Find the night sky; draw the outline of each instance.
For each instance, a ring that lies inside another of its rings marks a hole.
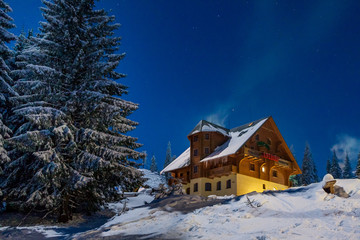
[[[321,178],[325,173],[326,160],[331,157],[331,149],[336,149],[339,158],[344,158],[344,150],[348,151],[353,169],[360,149],[360,14],[360,1],[314,1],[222,1],[114,0],[102,0],[96,5],[111,11],[122,26],[116,34],[123,37],[121,51],[127,53],[118,70],[129,75],[121,82],[129,87],[129,94],[123,98],[140,104],[140,108],[129,118],[141,124],[130,135],[139,137],[139,142],[144,144],[141,151],[147,151],[149,160],[154,153],[162,170],[168,141],[171,141],[173,154],[179,156],[189,145],[187,135],[202,118],[232,128],[271,115],[274,119],[288,145],[293,145],[298,163],[301,167],[305,141],[309,142]],[[12,31],[18,35],[22,29],[33,28],[36,32],[42,19],[39,0],[6,0],[15,11],[11,14],[18,28]]]

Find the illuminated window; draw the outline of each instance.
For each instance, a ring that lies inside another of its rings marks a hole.
[[[231,188],[231,180],[227,180],[226,185],[227,190],[228,189]]]
[[[272,173],[273,177],[277,177],[278,175],[277,176],[277,171],[275,170],[273,170],[273,175]]]
[[[194,186],[194,192],[198,192],[198,183],[195,183]]]
[[[250,171],[255,171],[255,164],[251,163],[250,164]]]
[[[265,173],[266,169],[265,170],[265,166],[261,166],[263,167],[261,168],[263,173]]]
[[[196,142],[198,141],[198,136],[197,135],[193,137],[193,141]]]
[[[217,184],[217,190],[221,190],[221,181],[218,181]]]
[[[205,183],[205,191],[211,191],[211,183]]]
[[[208,133],[206,133],[205,136],[205,140],[209,140],[209,138],[210,138]]]
[[[198,149],[195,149],[194,152],[194,156],[198,156]]]
[[[194,170],[193,168],[194,173],[197,173],[198,171],[198,166],[194,166]]]

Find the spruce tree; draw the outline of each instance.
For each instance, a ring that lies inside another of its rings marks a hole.
[[[17,38],[14,48],[14,52],[10,62],[11,64],[11,76],[14,82],[14,87],[16,90],[16,84],[19,79],[23,79],[26,78],[28,71],[26,67],[28,63],[28,62],[26,58],[25,51],[29,49],[32,45],[32,43],[30,39],[33,35],[33,31],[29,30],[27,34],[23,31],[21,33]]]
[[[151,159],[151,162],[150,171],[154,172],[158,172],[158,170],[155,156],[154,154]]]
[[[339,165],[338,159],[336,153],[334,149],[333,152],[333,157],[332,159],[330,172],[335,179],[341,179],[343,174],[342,175],[342,171]]]
[[[329,173],[331,172],[331,163],[329,158],[327,161],[326,168],[326,172]]]
[[[167,147],[166,156],[164,164],[164,168],[165,168],[171,163],[173,159],[171,151],[171,144],[169,140]],[[170,173],[165,173],[166,180],[167,179],[168,179],[170,175]]]
[[[136,143],[137,139],[126,134],[135,128],[137,124],[127,118],[139,105],[119,98],[127,92],[127,87],[116,81],[126,75],[115,71],[124,54],[117,54],[121,38],[113,36],[119,24],[113,24],[115,17],[109,16],[105,10],[95,10],[94,0],[60,0],[44,1],[45,7],[41,10],[46,21],[41,23],[40,34],[36,37],[30,37],[31,44],[23,53],[23,58],[26,63],[26,73],[18,82],[17,87],[24,95],[12,98],[14,105],[15,120],[21,122],[20,126],[14,129],[15,136],[8,141],[14,149],[13,163],[7,167],[8,177],[4,182],[10,201],[19,203],[18,209],[33,209],[55,211],[61,216],[60,220],[65,221],[71,218],[71,211],[95,211],[108,201],[114,201],[120,197],[114,187],[119,186],[125,191],[131,191],[142,183],[141,172],[134,168],[139,165],[134,160],[143,158],[145,154],[135,151],[142,144]]]
[[[343,177],[344,179],[348,179],[353,178],[353,175],[351,166],[349,158],[347,152],[346,155],[344,164]]]
[[[5,148],[5,144],[4,140],[8,138],[12,135],[12,130],[8,127],[8,123],[7,119],[11,116],[11,106],[9,102],[9,98],[18,95],[12,87],[13,81],[10,75],[10,69],[7,63],[13,54],[6,44],[17,38],[11,33],[7,30],[13,28],[16,26],[12,23],[13,19],[7,14],[12,11],[10,6],[2,0],[0,0],[0,66],[0,132],[0,198],[2,195],[1,177],[4,176],[4,170],[5,166],[10,160],[9,155]]]
[[[355,172],[356,177],[360,179],[360,152],[358,155],[358,159],[356,169],[356,174]]]
[[[317,172],[316,167],[312,158],[312,155],[309,144],[307,142],[306,144],[304,154],[303,162],[302,165],[302,169],[301,182],[306,185],[317,182],[318,180]]]

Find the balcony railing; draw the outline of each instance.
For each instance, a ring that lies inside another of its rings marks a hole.
[[[244,151],[245,156],[260,159],[268,159],[274,161],[275,161],[275,165],[282,167],[288,168],[292,168],[292,162],[281,158],[273,154],[263,152],[255,150],[246,147],[245,146]]]
[[[232,173],[233,172],[237,172],[237,167],[233,165],[227,165],[225,166],[219,167],[208,170],[207,174],[209,178],[217,177],[225,175],[228,175]]]

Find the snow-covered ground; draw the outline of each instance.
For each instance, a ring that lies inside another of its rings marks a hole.
[[[148,185],[151,188],[156,188],[160,185],[158,184],[166,184],[166,181],[164,176],[157,173],[151,172],[150,170],[146,169],[140,169],[144,174],[144,178],[148,179],[144,184],[144,185]]]
[[[327,194],[323,191],[320,183],[310,185],[306,187],[295,188],[281,192],[269,192],[261,194],[249,194],[248,198],[255,203],[260,203],[261,207],[253,208],[248,206],[246,197],[233,198],[215,206],[201,208],[187,214],[183,214],[179,212],[163,211],[146,207],[138,208],[116,217],[103,226],[104,231],[100,235],[104,237],[116,235],[134,235],[140,232],[150,237],[160,235],[166,238],[195,239],[195,238],[210,239],[309,239],[360,239],[360,180],[354,179],[352,180],[338,180],[337,185],[341,186],[352,196],[346,199],[338,197],[326,198]]]
[[[360,239],[360,179],[354,179],[350,180],[338,180],[337,185],[341,186],[350,194],[350,198],[341,198],[336,196],[331,198],[322,190],[321,183],[312,184],[305,187],[292,188],[285,191],[258,193],[252,193],[245,196],[235,197],[221,197],[211,196],[221,202],[215,205],[203,207],[187,213],[175,211],[170,203],[163,207],[143,206],[145,202],[152,201],[153,196],[149,196],[148,191],[143,191],[126,200],[129,211],[115,216],[102,226],[89,232],[76,234],[75,239],[86,239],[89,233],[92,238],[121,237],[127,236],[131,237],[142,235],[149,239],[156,237],[163,239],[272,239]],[[111,205],[115,212],[122,213],[123,202]],[[42,231],[51,230],[48,236],[57,236],[57,228],[51,229],[39,229]],[[251,207],[248,203],[248,199],[256,205],[260,207]],[[159,177],[157,184],[163,182]],[[152,177],[151,181],[156,181]]]

